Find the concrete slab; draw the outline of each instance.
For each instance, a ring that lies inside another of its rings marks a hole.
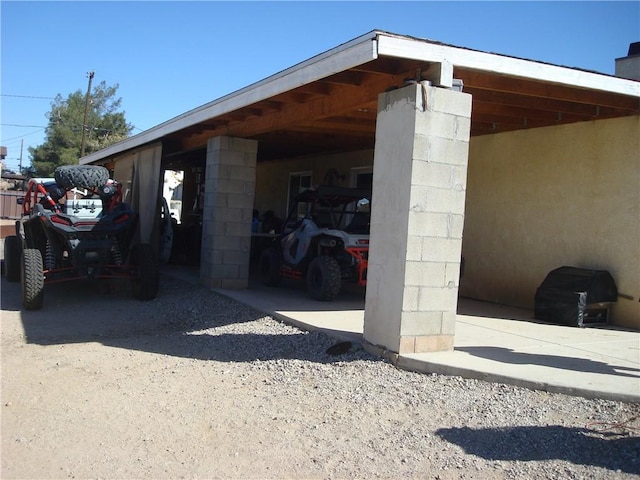
[[[454,351],[446,352],[401,355],[393,359],[397,367],[419,372],[454,375],[591,398],[599,398],[630,402],[640,402],[640,332],[624,330],[605,325],[594,325],[583,328],[549,324],[535,320],[531,311],[507,307],[464,299],[459,300]],[[240,301],[286,322],[308,330],[319,330],[337,339],[362,342],[364,311],[364,292],[355,290],[345,292],[334,302],[316,302],[308,297],[301,284],[289,284],[276,288],[269,288],[252,281],[248,290],[215,290],[220,293]]]
[[[397,366],[417,371],[442,373],[518,385],[523,387],[581,396],[635,402],[640,401],[640,333],[601,327],[580,328],[540,323],[533,321],[493,318],[458,314],[454,352],[408,355],[399,358]],[[477,309],[481,310],[484,306],[478,301]]]

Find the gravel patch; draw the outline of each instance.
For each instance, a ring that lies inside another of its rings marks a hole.
[[[158,299],[145,303],[132,300],[126,286],[113,284],[108,288],[53,286],[47,293],[43,312],[19,312],[19,285],[2,283],[2,478],[307,478],[330,479],[376,478],[487,479],[623,479],[640,477],[640,404],[587,399],[456,377],[404,371],[354,345],[342,355],[330,355],[326,351],[339,341],[320,333],[303,331],[193,283],[165,276]]]

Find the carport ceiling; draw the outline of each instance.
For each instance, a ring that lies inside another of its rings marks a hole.
[[[431,65],[426,62],[401,58],[380,56],[376,59],[285,92],[171,133],[165,139],[165,154],[177,154],[203,148],[209,138],[221,135],[255,139],[259,144],[258,161],[312,154],[374,148],[378,95],[386,90],[403,86],[406,81],[420,79]],[[471,135],[476,136],[518,130],[638,114],[640,107],[637,97],[615,93],[551,83],[468,68],[454,67],[454,78],[462,80],[464,86],[463,91],[471,94],[473,99]]]

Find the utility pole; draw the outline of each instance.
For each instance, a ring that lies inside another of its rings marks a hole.
[[[18,174],[22,175],[22,165],[23,147],[24,141],[25,140],[21,139],[21,145],[19,163],[19,170]]]
[[[94,71],[88,71],[87,75],[89,79],[88,83],[88,87],[86,95],[85,104],[84,118],[82,128],[81,158],[85,153],[86,136],[88,113],[90,101],[90,96],[92,81],[94,77],[95,73]]]

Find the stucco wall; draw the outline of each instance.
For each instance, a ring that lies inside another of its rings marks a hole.
[[[550,270],[563,265],[607,270],[613,275],[620,293],[634,299],[619,298],[612,311],[612,322],[618,325],[640,329],[640,117],[634,116],[471,138],[463,247],[465,270],[460,289],[462,295],[488,301],[533,308],[535,291]]]
[[[268,210],[272,210],[281,218],[286,218],[286,213],[289,177],[289,173],[308,171],[312,172],[312,184],[323,184],[326,173],[331,169],[336,169],[344,178],[340,179],[339,186],[349,186],[349,176],[352,168],[363,167],[371,167],[373,163],[373,149],[365,151],[351,152],[329,155],[302,157],[293,160],[261,162],[257,163],[256,175],[255,207],[261,214]]]

